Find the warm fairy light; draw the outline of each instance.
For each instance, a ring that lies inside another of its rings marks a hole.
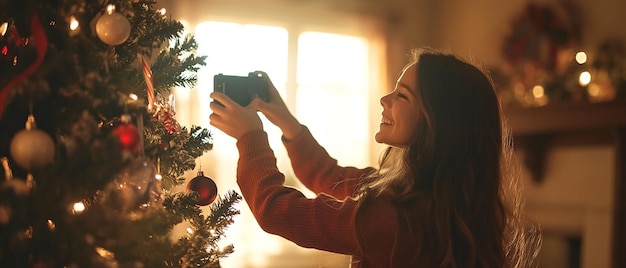
[[[193,234],[193,229],[189,227],[186,229],[186,230],[188,234]]]
[[[600,95],[601,89],[599,85],[594,83],[590,83],[587,89],[589,96],[593,97],[597,97]]]
[[[71,31],[73,31],[77,29],[79,27],[79,23],[77,19],[76,19],[73,15],[70,19],[69,27]]]
[[[96,247],[95,250],[101,257],[108,258],[114,258],[114,254],[112,252],[101,247]]]
[[[167,11],[166,10],[165,8],[161,8],[159,11],[159,12],[161,15],[165,15]]]
[[[160,174],[156,174],[155,177],[156,180],[162,180],[162,175]]]
[[[585,71],[581,73],[579,77],[579,84],[582,86],[587,86],[591,81],[591,74],[587,71]]]
[[[54,230],[56,226],[54,222],[53,221],[49,219],[47,222],[47,224],[50,230]]]
[[[576,58],[577,63],[582,64],[586,63],[587,61],[587,55],[586,53],[581,51],[582,52],[578,52],[575,56],[575,60]]]
[[[4,36],[5,35],[8,28],[8,22],[2,22],[4,23],[0,24],[0,36]]]
[[[85,206],[83,202],[77,202],[73,204],[72,209],[74,213],[80,213],[84,211],[85,210]]]
[[[24,237],[28,238],[32,238],[33,234],[33,228],[34,227],[30,226],[25,230],[24,231]]]
[[[109,15],[116,11],[115,5],[111,4],[109,4],[108,6],[107,4],[106,11],[108,15],[109,13]]]
[[[545,92],[544,88],[541,85],[537,85],[533,87],[532,92],[533,96],[538,99],[538,98],[542,98],[544,96]]]
[[[138,100],[138,96],[135,94],[131,93],[130,95],[129,93],[129,98],[133,101],[134,101]]]

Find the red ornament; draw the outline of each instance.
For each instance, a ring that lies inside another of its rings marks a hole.
[[[140,135],[137,127],[130,123],[123,123],[114,128],[112,134],[117,136],[119,140],[122,151],[129,151],[133,153],[138,152],[140,145]]]
[[[199,171],[196,177],[189,181],[186,188],[188,192],[193,191],[197,192],[199,196],[198,205],[203,206],[207,205],[211,203],[216,199],[217,195],[217,187],[215,183],[211,178],[204,176],[203,172]]]

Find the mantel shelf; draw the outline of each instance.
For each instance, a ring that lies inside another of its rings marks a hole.
[[[538,135],[565,132],[626,126],[626,100],[621,99],[616,101],[592,103],[578,102],[567,102],[551,104],[546,106],[539,107],[525,108],[512,107],[504,109],[504,113],[508,120],[514,136],[520,136]]]

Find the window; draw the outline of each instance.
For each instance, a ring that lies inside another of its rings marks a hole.
[[[194,32],[199,44],[198,54],[207,56],[207,66],[199,71],[198,88],[191,93],[184,89],[176,91],[178,119],[181,124],[187,126],[193,124],[208,127],[212,131],[214,139],[214,149],[199,159],[202,170],[216,181],[221,195],[229,189],[238,190],[235,180],[236,164],[238,156],[233,139],[220,131],[210,127],[208,119],[210,112],[209,95],[213,88],[213,75],[220,73],[234,75],[246,75],[251,71],[262,70],[267,73],[292,111],[303,124],[307,125],[320,144],[343,165],[365,166],[372,165],[372,153],[378,154],[373,144],[373,132],[377,126],[372,126],[370,119],[372,115],[379,117],[378,97],[379,79],[377,56],[380,52],[367,34],[343,34],[339,31],[297,30],[283,26],[217,21],[204,21],[197,25]],[[283,239],[263,232],[257,224],[247,206],[242,202],[239,206],[241,213],[227,232],[224,244],[235,244],[236,252],[223,260],[222,267],[307,267],[293,261],[299,261],[312,267],[347,267],[348,257],[301,248]],[[277,156],[279,168],[285,173],[288,183],[302,190],[311,198],[315,195],[297,183],[280,139],[281,132],[266,120],[264,126],[269,135],[271,145]],[[377,110],[371,111],[372,103],[376,104]]]

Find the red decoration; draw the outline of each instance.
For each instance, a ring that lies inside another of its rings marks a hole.
[[[217,195],[217,187],[215,183],[211,178],[204,176],[203,172],[199,171],[197,176],[188,182],[187,187],[187,191],[193,191],[197,192],[199,196],[198,205],[203,206],[207,205],[211,203],[216,199]]]
[[[47,37],[44,30],[42,25],[37,15],[34,15],[31,21],[31,28],[32,34],[36,44],[36,48],[37,58],[34,63],[16,77],[11,80],[5,85],[0,90],[0,118],[2,118],[4,109],[4,102],[6,97],[11,89],[34,73],[39,67],[43,61],[46,53],[48,44]],[[18,35],[15,38],[17,44],[21,44],[24,39],[20,37],[18,31],[11,31],[11,35]]]
[[[111,133],[118,137],[122,151],[129,151],[133,153],[137,152],[140,147],[140,134],[136,126],[130,123],[122,123],[115,128]]]
[[[575,7],[562,3],[554,5],[541,5],[530,3],[526,7],[523,13],[518,16],[513,22],[511,31],[504,41],[503,51],[505,60],[515,67],[525,62],[531,62],[533,66],[541,68],[551,72],[557,71],[558,67],[558,51],[567,48],[576,46],[580,36],[580,28],[576,21]]]
[[[166,128],[170,134],[177,133],[181,131],[181,127],[174,117],[176,113],[172,103],[169,103],[164,100],[160,98],[153,104],[155,109],[153,117],[163,124]]]

